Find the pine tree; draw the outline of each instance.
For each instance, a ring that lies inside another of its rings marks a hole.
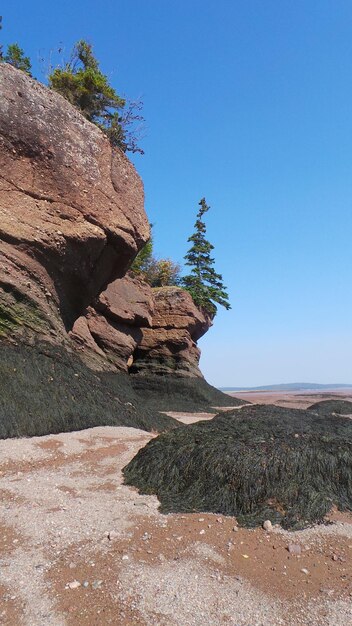
[[[3,60],[16,68],[23,71],[31,77],[31,63],[29,57],[24,56],[24,52],[22,48],[16,43],[8,45],[7,53],[3,56]]]
[[[206,226],[203,217],[210,207],[206,203],[205,197],[199,203],[200,207],[195,225],[195,232],[188,240],[192,245],[185,257],[186,265],[191,267],[191,273],[182,279],[182,284],[185,289],[189,291],[196,305],[200,308],[206,310],[213,318],[216,314],[217,310],[216,303],[226,308],[227,310],[231,308],[225,286],[222,281],[222,276],[214,271],[214,258],[212,258],[211,253],[214,247],[205,237],[206,231]]]

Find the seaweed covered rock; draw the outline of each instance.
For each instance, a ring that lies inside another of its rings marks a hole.
[[[348,415],[352,416],[352,401],[342,400],[337,398],[337,399],[326,400],[315,403],[308,407],[308,410],[311,410],[321,415],[338,414],[344,415]]]
[[[44,344],[40,346],[1,346],[0,373],[0,438],[28,436],[37,436],[104,425],[129,426],[146,430],[159,432],[178,426],[179,422],[141,405],[129,382],[129,377],[125,374],[113,374],[92,371],[77,357],[63,349]]]
[[[138,487],[142,493],[157,494],[164,512],[178,512],[207,511],[235,516],[242,525],[251,526],[262,524],[265,519],[288,528],[300,528],[323,520],[327,512],[335,505],[342,510],[352,510],[352,420],[341,416],[319,415],[311,411],[284,408],[270,405],[245,406],[247,407],[216,416],[213,420],[182,427],[153,439],[124,469],[126,483]]]
[[[247,403],[243,400],[239,399],[226,394],[211,385],[202,377],[179,377],[171,375],[160,376],[156,375],[136,375],[130,376],[131,384],[141,401],[144,400],[151,409],[167,412],[172,411],[180,412],[185,411],[213,411],[221,407],[225,408],[238,407]]]

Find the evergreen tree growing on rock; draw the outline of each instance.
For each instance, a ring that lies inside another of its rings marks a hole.
[[[25,56],[22,48],[16,43],[8,45],[7,53],[3,56],[3,61],[9,64],[18,69],[23,71],[31,77],[31,63],[29,57]]]
[[[200,308],[206,310],[213,318],[216,314],[217,310],[216,303],[226,308],[227,310],[231,308],[228,297],[225,285],[224,287],[222,276],[215,271],[214,267],[214,258],[212,258],[211,253],[214,247],[206,238],[206,226],[203,217],[210,207],[206,203],[205,197],[199,203],[200,207],[195,225],[195,233],[187,240],[193,244],[185,256],[186,265],[191,267],[191,273],[182,279],[182,285],[191,295],[196,305]]]
[[[124,151],[144,153],[137,145],[136,133],[129,128],[137,121],[142,121],[143,117],[139,113],[141,107],[140,103],[130,103],[126,108],[126,100],[118,95],[99,68],[99,64],[93,53],[92,46],[84,40],[80,40],[75,45],[70,59],[64,66],[54,69],[49,76],[49,86],[63,96],[73,105],[78,108],[87,119],[97,125],[108,137],[112,145],[120,148]]]

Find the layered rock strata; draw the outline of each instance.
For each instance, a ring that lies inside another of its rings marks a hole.
[[[197,340],[206,333],[211,325],[211,319],[205,312],[201,312],[195,305],[189,293],[179,287],[161,287],[153,290],[154,304],[155,306],[150,327],[141,328],[141,338],[135,350],[133,363],[129,371],[133,373],[162,376],[167,374],[185,377],[203,377],[199,367],[200,350],[197,345]]]

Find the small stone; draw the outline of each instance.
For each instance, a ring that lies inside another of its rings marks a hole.
[[[67,584],[67,587],[72,590],[79,588],[81,585],[81,583],[79,581],[75,580]]]
[[[204,522],[205,521],[204,518],[199,518],[198,521],[200,522]]]
[[[247,554],[243,554],[242,557],[246,559],[250,558],[249,557]]]
[[[288,552],[293,555],[297,555],[295,556],[301,555],[302,551],[301,545],[290,543],[287,548]]]
[[[232,532],[238,532],[239,531],[239,527],[238,526],[234,526],[232,530],[234,531]]]
[[[123,555],[122,558],[123,561],[125,561],[129,560],[129,556],[127,555]]]
[[[305,574],[308,575],[309,573],[309,572],[306,568],[302,568],[300,571]]]
[[[334,561],[338,561],[338,556],[335,554],[332,555],[332,560]]]
[[[332,596],[334,594],[334,590],[332,589],[325,588],[321,588],[319,589],[320,593],[330,596]]]
[[[199,534],[201,535],[205,534],[205,530],[203,529],[201,530],[200,530]]]
[[[102,586],[103,582],[103,580],[95,580],[92,584],[92,588],[96,590],[97,589],[98,589]]]
[[[89,582],[88,581],[84,581],[83,583],[83,587],[86,588],[89,586]]]
[[[145,532],[142,537],[142,540],[145,541],[149,541],[152,537],[152,535],[146,532]]]
[[[113,530],[112,530],[108,532],[107,535],[108,540],[111,541],[117,538],[118,538],[119,535],[117,531]]]
[[[273,528],[272,524],[270,520],[265,520],[263,524],[263,529],[267,531],[267,532],[271,532],[273,529]]]

